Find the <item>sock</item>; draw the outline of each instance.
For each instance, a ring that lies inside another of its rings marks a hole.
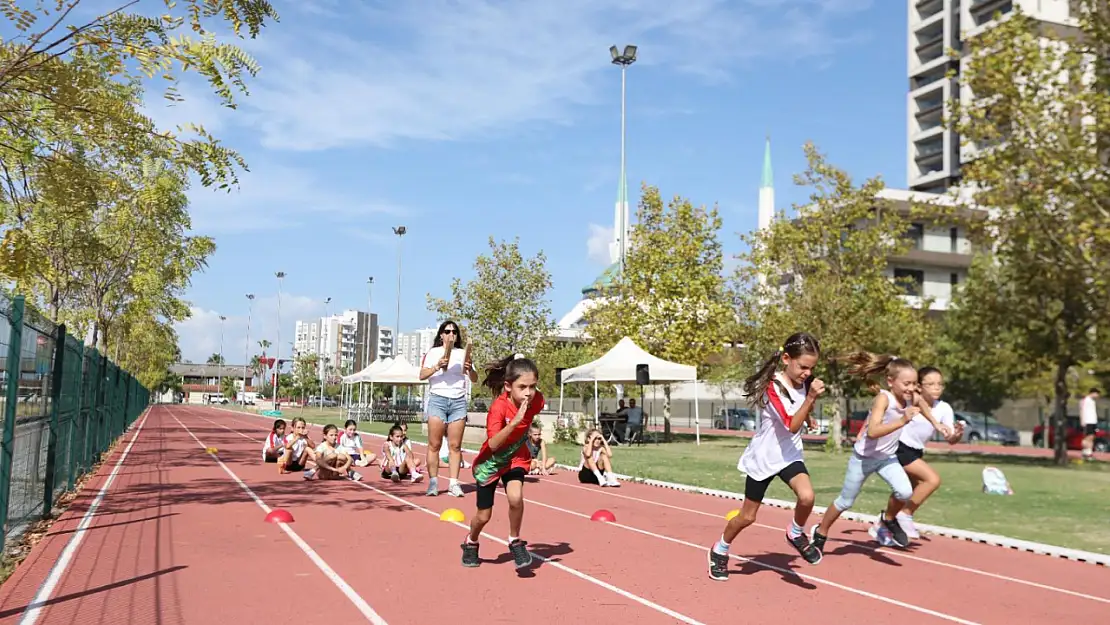
[[[459,481],[455,478],[451,478],[450,481],[449,486],[455,486],[458,482]]]
[[[471,540],[470,535],[469,533],[466,538],[466,544],[477,544],[477,541]]]
[[[909,513],[905,511],[900,511],[897,516],[912,520],[914,518],[913,517],[912,513]]]
[[[605,484],[607,480],[606,479],[602,474],[600,470],[594,470],[594,474],[600,484]]]
[[[712,549],[714,553],[725,555],[729,553],[730,544],[725,541],[723,534],[720,539],[716,542]]]
[[[795,520],[792,519],[791,523],[787,530],[788,536],[792,539],[796,538],[803,534],[803,528],[797,524]]]
[[[520,537],[514,537],[510,535],[508,539],[509,544],[511,544],[520,539],[518,538]]]

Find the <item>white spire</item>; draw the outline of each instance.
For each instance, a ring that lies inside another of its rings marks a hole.
[[[770,140],[769,135],[766,140],[761,183],[759,191],[758,216],[758,228],[762,230],[769,228],[774,218],[775,203],[773,181]]]

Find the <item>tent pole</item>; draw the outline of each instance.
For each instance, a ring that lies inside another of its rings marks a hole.
[[[695,406],[694,404],[695,420],[696,440],[696,444],[700,446],[700,415],[699,410],[698,387],[698,381],[695,375],[694,386],[694,398]]]
[[[598,385],[598,381],[595,379],[595,413],[595,427],[599,427],[599,412]]]
[[[559,412],[559,416],[562,417],[563,415],[564,391],[565,384],[561,382],[560,385],[560,393]]]

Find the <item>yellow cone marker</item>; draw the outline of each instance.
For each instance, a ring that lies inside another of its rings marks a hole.
[[[440,520],[448,522],[465,522],[465,515],[460,510],[453,508],[449,508],[440,515]]]
[[[207,453],[212,454],[214,455],[218,453],[218,449],[214,447],[207,447],[206,450]]]

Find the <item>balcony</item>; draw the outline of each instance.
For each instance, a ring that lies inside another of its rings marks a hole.
[[[914,158],[916,163],[924,169],[927,165],[939,164],[943,162],[944,150],[943,140],[934,140],[917,144]]]
[[[915,49],[919,64],[924,65],[942,57],[945,53],[943,31],[942,29],[938,29],[934,33],[932,28],[917,34],[917,38],[918,44]]]
[[[923,21],[927,20],[931,18],[942,11],[943,7],[943,0],[918,0],[915,6],[918,20]]]
[[[1013,4],[1012,0],[972,0],[969,7],[969,12],[971,16],[974,27],[978,27],[994,20],[996,15],[1004,15],[1013,11]]]

